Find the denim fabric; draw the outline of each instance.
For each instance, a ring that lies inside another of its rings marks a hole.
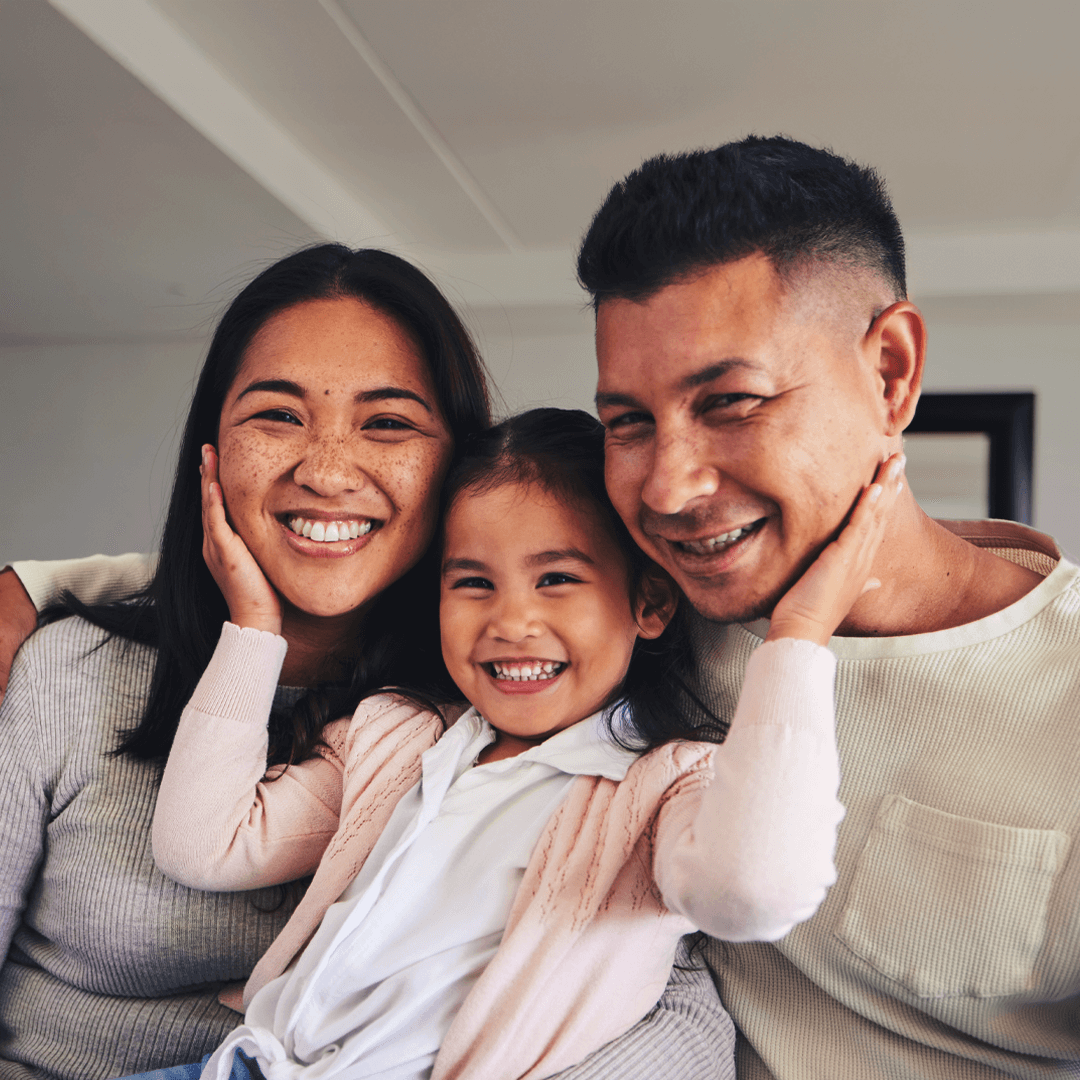
[[[211,1055],[207,1054],[197,1063],[176,1066],[152,1071],[123,1079],[125,1080],[198,1080],[204,1067]],[[238,1052],[234,1057],[229,1080],[263,1080],[262,1073],[255,1061]]]

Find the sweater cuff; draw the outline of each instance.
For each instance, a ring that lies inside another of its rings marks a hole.
[[[833,726],[833,700],[836,658],[828,649],[808,640],[793,638],[781,638],[774,641],[766,641],[752,653],[747,664],[742,691],[732,725],[733,729],[746,726],[781,725],[794,730],[803,729],[820,730],[827,712],[829,732]]]
[[[225,622],[218,645],[189,703],[189,708],[204,714],[264,726],[271,709],[281,669],[287,650],[287,641],[276,634]]]

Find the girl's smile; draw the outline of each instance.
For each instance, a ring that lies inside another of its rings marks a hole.
[[[649,614],[638,619],[629,597],[629,567],[601,515],[583,500],[562,501],[538,485],[508,483],[486,492],[464,491],[453,503],[446,520],[440,614],[443,655],[452,677],[466,697],[500,733],[534,741],[566,728],[604,707],[623,680],[637,636],[658,637],[666,620]]]

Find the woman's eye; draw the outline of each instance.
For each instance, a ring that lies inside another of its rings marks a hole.
[[[379,417],[369,421],[364,424],[364,430],[378,430],[389,431],[412,430],[412,425],[393,417]]]
[[[581,580],[567,573],[552,572],[546,574],[541,577],[537,585],[538,588],[568,584],[577,583]]]
[[[301,421],[292,413],[284,409],[269,409],[256,414],[252,419],[265,419],[277,422],[282,422],[291,424],[301,426]]]
[[[493,590],[494,586],[489,580],[481,577],[468,577],[459,579],[452,584],[451,589],[472,589]]]

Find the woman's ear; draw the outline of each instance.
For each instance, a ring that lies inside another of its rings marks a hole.
[[[679,602],[679,592],[676,585],[667,573],[654,563],[642,573],[637,592],[635,615],[639,636],[646,639],[655,639],[662,634],[674,615]]]
[[[882,404],[884,408],[885,435],[892,436],[900,434],[911,422],[920,394],[926,343],[926,327],[919,309],[906,299],[890,305],[875,318],[864,339],[864,346],[869,352],[869,360],[876,368],[882,389]]]

